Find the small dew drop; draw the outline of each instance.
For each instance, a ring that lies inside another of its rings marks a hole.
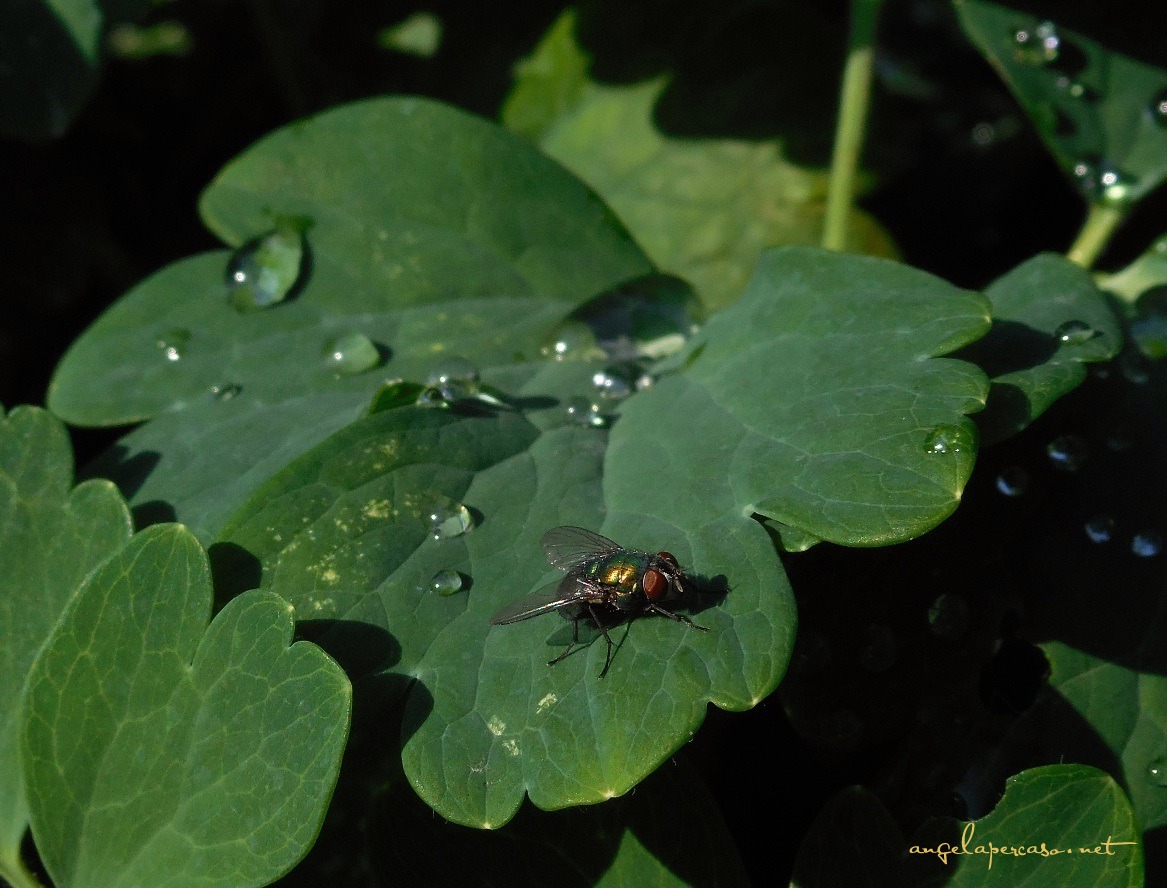
[[[1131,551],[1140,558],[1151,558],[1159,555],[1162,550],[1163,542],[1162,535],[1156,530],[1145,530],[1133,535],[1131,542]]]
[[[462,590],[464,584],[460,573],[451,569],[442,569],[435,573],[430,581],[430,589],[442,596],[450,596]]]
[[[166,360],[172,362],[178,362],[184,355],[186,346],[192,336],[188,329],[176,328],[160,333],[156,338],[156,345],[162,352]]]
[[[958,453],[969,448],[971,443],[965,430],[955,425],[941,425],[934,428],[927,437],[924,444],[925,452],[929,454],[939,454]]]
[[[963,597],[954,593],[943,593],[935,599],[928,611],[928,622],[933,633],[942,638],[953,641],[957,640],[964,635],[968,628],[970,620],[970,608]]]
[[[1153,99],[1150,107],[1150,111],[1153,119],[1161,126],[1167,126],[1167,88],[1159,91]]]
[[[1147,768],[1147,775],[1152,782],[1158,786],[1167,786],[1167,760],[1163,757],[1159,757],[1150,762]]]
[[[435,539],[447,539],[463,535],[473,528],[473,517],[467,508],[462,504],[453,500],[439,499],[431,503],[429,510],[430,531]]]
[[[1096,330],[1081,320],[1074,319],[1061,324],[1055,331],[1055,338],[1065,345],[1079,345],[1089,341],[1099,334]]]
[[[430,373],[427,379],[427,385],[438,387],[455,382],[464,383],[477,383],[481,377],[477,366],[467,360],[457,357],[451,357],[444,361]]]
[[[569,421],[578,425],[596,427],[604,427],[607,423],[607,419],[600,410],[599,405],[581,397],[574,397],[567,402],[565,412]]]
[[[1067,472],[1077,471],[1086,459],[1087,449],[1084,441],[1076,435],[1068,434],[1057,437],[1047,445],[1047,455],[1054,467]]]
[[[1048,21],[1044,21],[1032,28],[1019,28],[1013,32],[1013,40],[1015,47],[1015,57],[1018,61],[1035,65],[1047,65],[1057,59],[1061,48],[1061,39],[1054,24]]]
[[[1115,521],[1107,515],[1095,515],[1084,523],[1084,532],[1090,541],[1097,544],[1107,543],[1112,540],[1115,528]]]
[[[648,373],[644,373],[638,377],[635,383],[635,387],[638,392],[651,387],[654,383],[654,378]]]
[[[241,393],[242,387],[236,384],[220,384],[212,386],[210,393],[213,400],[220,402],[224,402],[232,399]]]
[[[1023,495],[1028,489],[1030,482],[1029,474],[1025,469],[1016,466],[1003,469],[996,479],[996,488],[1002,495],[1013,498]]]
[[[885,671],[895,662],[897,655],[897,648],[895,636],[890,628],[882,624],[871,624],[864,632],[864,643],[859,652],[858,658],[861,666],[868,671],[873,673]]]
[[[232,254],[227,267],[227,281],[231,303],[240,313],[270,308],[285,300],[300,277],[304,251],[304,236],[299,226],[289,223],[280,226],[247,242]]]
[[[620,400],[631,394],[633,386],[613,369],[609,369],[593,374],[593,384],[599,397],[608,400]]]
[[[339,375],[356,375],[376,367],[381,361],[381,356],[375,344],[363,334],[358,332],[350,332],[329,340],[324,347],[324,354],[327,362]]]

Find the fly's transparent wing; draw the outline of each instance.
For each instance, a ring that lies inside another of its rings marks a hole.
[[[491,617],[490,624],[503,625],[517,622],[588,600],[588,589],[573,576],[569,576],[545,585],[538,590],[502,608]]]
[[[575,526],[558,526],[546,532],[541,539],[541,544],[552,566],[565,570],[589,563],[623,548],[613,541],[597,533]]]

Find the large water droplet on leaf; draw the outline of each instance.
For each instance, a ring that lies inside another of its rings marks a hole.
[[[358,332],[350,332],[331,339],[325,344],[324,353],[328,364],[341,375],[357,375],[375,367],[381,362],[381,356],[375,344],[363,334]]]
[[[440,595],[447,596],[457,593],[463,588],[463,580],[460,573],[451,569],[442,569],[435,573],[430,581],[430,589]]]
[[[1064,471],[1077,471],[1086,459],[1087,449],[1084,441],[1076,435],[1068,434],[1055,438],[1047,447],[1047,454],[1051,462],[1055,467]]]
[[[435,539],[446,539],[460,536],[473,528],[473,518],[468,509],[461,503],[443,498],[433,500],[429,507],[430,530]]]
[[[969,434],[963,427],[956,425],[941,425],[934,428],[925,439],[924,448],[927,454],[941,454],[957,453],[970,449],[972,442]]]
[[[1082,321],[1074,319],[1061,324],[1055,331],[1055,338],[1065,345],[1079,345],[1089,341],[1098,335],[1098,331]]]
[[[227,277],[231,303],[238,311],[247,312],[269,308],[285,300],[300,277],[304,253],[304,238],[302,228],[292,223],[286,223],[249,241],[233,253],[228,264]]]

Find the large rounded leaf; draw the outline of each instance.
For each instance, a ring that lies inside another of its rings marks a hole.
[[[558,325],[578,306],[619,283],[650,273],[651,265],[609,211],[582,183],[520,139],[485,121],[428,100],[390,97],[348,105],[287,127],[262,140],[226,167],[203,196],[202,211],[209,226],[231,244],[240,244],[277,224],[309,225],[300,279],[287,300],[265,311],[239,313],[228,302],[227,253],[207,253],[168,266],[127,294],[75,343],[58,368],[48,395],[52,409],[71,423],[107,426],[165,416],[131,436],[99,467],[133,490],[135,504],[164,500],[197,530],[207,534],[256,482],[355,417],[385,377],[423,377],[455,354],[484,365],[530,359],[553,340]],[[386,358],[383,367],[347,377],[336,370],[335,342],[351,333],[362,336]]]
[[[27,692],[21,750],[35,842],[54,883],[62,888],[131,886],[259,886],[286,872],[312,846],[334,785],[348,728],[349,684],[335,663],[308,642],[291,644],[291,608],[270,593],[256,591],[233,600],[208,627],[213,593],[205,555],[190,533],[178,525],[160,525],[143,531],[90,575],[35,662]]]
[[[691,736],[710,702],[728,709],[746,709],[774,689],[789,657],[795,624],[791,592],[765,532],[757,523],[695,509],[674,512],[651,500],[615,509],[603,480],[607,431],[567,423],[560,406],[480,417],[408,406],[375,414],[340,431],[261,487],[226,527],[225,540],[259,557],[265,586],[288,598],[319,640],[360,676],[415,680],[408,702],[403,756],[407,774],[424,799],[450,820],[476,826],[500,826],[514,816],[525,792],[543,809],[594,802],[625,793]],[[550,578],[538,538],[560,523],[595,528],[633,548],[671,550],[690,570],[728,586],[730,593],[699,602],[703,633],[655,616],[616,629],[620,647],[605,678],[599,677],[605,654],[603,641],[551,668],[546,662],[562,648],[568,624],[554,616],[491,629],[490,615]],[[587,380],[588,364],[550,364],[518,393],[538,404]],[[465,503],[480,523],[470,533],[444,539],[431,538],[429,514],[434,504]],[[467,591],[442,597],[430,585],[440,570],[459,571]],[[388,634],[378,646],[386,654],[378,661],[360,639]]]
[[[90,480],[70,490],[73,472],[72,455],[66,431],[60,421],[38,408],[19,407],[0,420],[0,874],[16,884],[21,867],[19,850],[27,821],[27,808],[18,757],[19,720],[27,675],[36,654],[88,571],[131,537],[130,516],[123,500],[109,481]]]
[[[610,490],[636,491],[625,504],[650,498],[657,509],[746,517],[758,513],[806,535],[849,545],[881,545],[909,539],[935,526],[956,508],[975,457],[975,434],[966,414],[984,406],[988,385],[985,375],[971,363],[938,357],[985,334],[989,324],[989,305],[982,296],[959,289],[921,271],[889,261],[792,247],[767,252],[740,302],[713,317],[688,346],[686,368],[629,403],[613,433]],[[647,484],[646,477],[684,478],[687,483]]]

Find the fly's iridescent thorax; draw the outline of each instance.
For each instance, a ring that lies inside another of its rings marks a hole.
[[[649,567],[649,555],[630,550],[623,550],[603,557],[589,565],[585,572],[587,579],[608,589],[614,597],[612,603],[621,610],[628,610],[637,608],[643,604],[644,597],[641,585],[642,576]]]

